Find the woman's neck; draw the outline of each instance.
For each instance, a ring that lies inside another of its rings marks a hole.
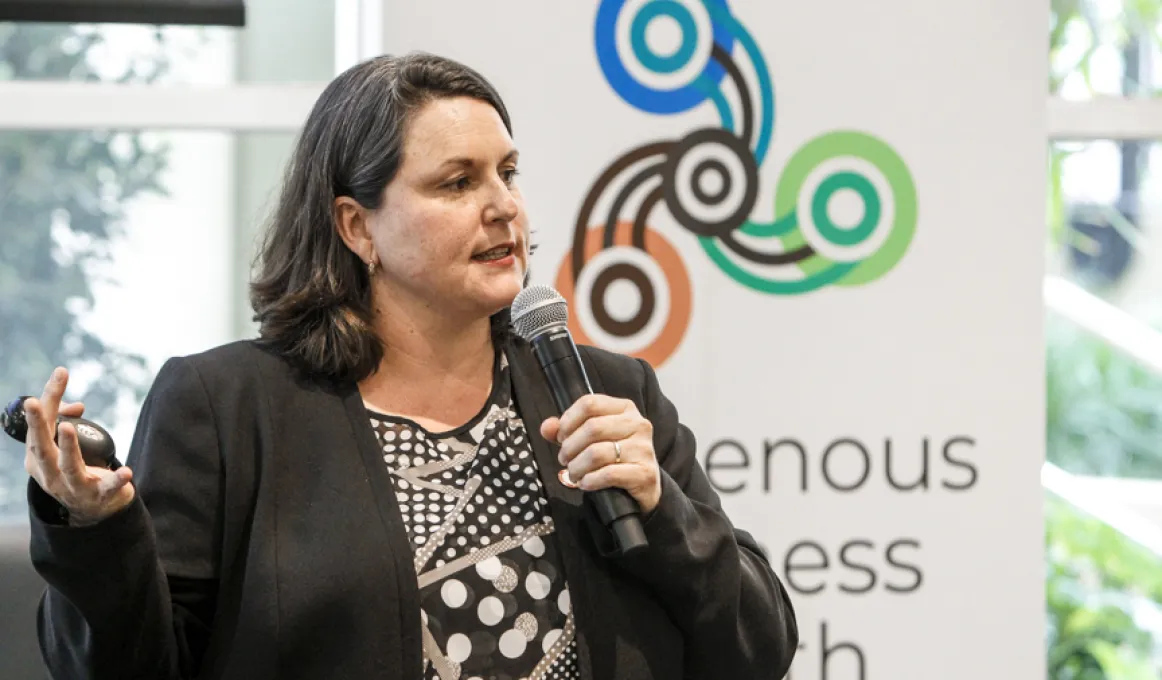
[[[401,309],[386,309],[376,305],[376,330],[384,345],[384,356],[376,373],[361,382],[360,389],[365,401],[376,410],[413,419],[431,431],[454,428],[466,422],[482,408],[491,392],[495,353],[489,317],[477,318],[468,322],[434,314],[407,312]]]

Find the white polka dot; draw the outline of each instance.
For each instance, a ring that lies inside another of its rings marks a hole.
[[[546,633],[542,642],[542,649],[544,653],[547,653],[551,647],[560,637],[563,631],[560,629],[553,629]]]
[[[508,658],[516,658],[520,656],[524,653],[527,643],[525,636],[518,630],[513,629],[506,632],[501,636],[499,647],[502,654]]]
[[[570,611],[571,603],[571,597],[569,591],[566,589],[560,593],[557,599],[557,603],[560,610],[563,614],[568,615]]]
[[[535,557],[540,557],[544,555],[545,551],[545,546],[541,538],[537,536],[533,536],[524,543],[523,547],[526,552]]]
[[[441,589],[441,595],[445,604],[451,608],[459,608],[467,601],[467,590],[463,583],[455,579],[450,579],[444,583]]]
[[[528,574],[525,580],[525,588],[532,597],[538,600],[546,598],[550,592],[551,586],[551,581],[546,575],[533,571]]]
[[[447,655],[450,660],[456,663],[462,663],[470,657],[472,647],[470,639],[465,635],[460,632],[449,637],[447,645]]]
[[[477,610],[478,617],[483,624],[490,626],[495,625],[503,619],[504,615],[504,605],[499,599],[493,596],[489,596],[482,599],[479,604]]]
[[[480,577],[488,581],[496,579],[500,574],[502,569],[502,565],[498,558],[494,556],[484,560],[476,565],[476,570]]]

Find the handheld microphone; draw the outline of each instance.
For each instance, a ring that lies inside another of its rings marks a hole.
[[[576,346],[567,327],[568,315],[567,303],[557,291],[548,286],[531,286],[521,291],[511,305],[512,324],[516,333],[530,344],[544,374],[557,409],[561,413],[583,396],[593,392]],[[619,488],[608,488],[586,493],[602,523],[611,531],[618,551],[624,555],[646,548],[648,544],[641,521],[641,509],[629,493]]]
[[[102,427],[86,419],[58,415],[54,429],[54,442],[56,442],[60,424],[67,422],[74,426],[82,456],[86,465],[96,467],[105,467],[111,470],[116,470],[121,466],[115,455],[115,446],[111,435]],[[23,403],[30,397],[22,396],[10,402],[4,411],[0,411],[0,428],[14,439],[22,443],[26,442],[28,426]]]

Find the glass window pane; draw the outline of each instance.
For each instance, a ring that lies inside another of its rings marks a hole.
[[[1048,272],[1078,285],[1151,327],[1162,329],[1162,243],[1155,237],[1162,217],[1161,148],[1154,140],[1095,140],[1082,142],[1062,141],[1050,143]],[[1088,475],[1162,479],[1162,378],[1085,330],[1050,312],[1047,322],[1048,459],[1071,472]]]
[[[1162,16],[1162,3],[1157,0],[1053,0],[1050,29],[1050,93],[1069,99],[1086,99],[1096,96],[1118,96],[1151,97],[1157,95],[1161,86],[1162,52],[1159,48],[1159,29]]]
[[[1131,537],[1162,525],[1162,378],[1097,336],[1050,309],[1046,321],[1046,438],[1048,462],[1070,473],[1068,486],[1049,483],[1045,503],[1046,645],[1049,678],[1156,676],[1162,635],[1162,557]],[[1162,212],[1159,147],[1154,140],[1095,140],[1082,142],[1062,141],[1049,144],[1049,273],[1080,286],[1151,326],[1158,327],[1162,317],[1162,250],[1154,243]]]
[[[287,11],[286,0],[248,0],[246,28],[103,24],[0,23],[0,79],[37,81],[108,82],[149,83],[176,85],[220,86],[238,82],[327,82],[333,77],[335,66],[335,0],[294,3],[293,11]]]
[[[0,133],[0,287],[0,399],[5,403],[20,395],[39,394],[53,366],[64,365],[73,373],[65,399],[86,401],[87,414],[111,430],[122,461],[129,448],[142,398],[167,357],[197,352],[253,333],[238,320],[246,317],[246,277],[258,226],[273,202],[283,166],[293,143],[293,135],[221,132],[80,130],[55,132],[19,131]],[[0,517],[26,518],[23,445],[0,435]]]
[[[1151,325],[1162,324],[1162,298],[1157,293],[1162,287],[1162,256],[1152,235],[1162,216],[1162,149],[1155,140],[1098,140],[1080,141],[1060,140],[1049,143],[1049,274],[1066,278]]]

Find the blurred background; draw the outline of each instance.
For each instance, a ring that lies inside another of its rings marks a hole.
[[[376,0],[314,0],[248,0],[246,27],[0,22],[0,322],[0,398],[39,392],[54,365],[68,365],[74,372],[67,399],[86,401],[89,416],[108,425],[125,453],[144,393],[164,359],[254,334],[245,290],[255,243],[301,120],[328,79],[360,59],[380,53]],[[1044,465],[1047,676],[1052,679],[1162,678],[1162,238],[1162,0],[1053,0],[1046,55],[1050,63],[1045,224],[1013,224],[1012,229],[1040,229],[1044,232],[1048,459]],[[0,676],[40,677],[28,593],[39,589],[27,561],[27,517],[22,447],[0,438],[0,531],[5,549],[0,601],[22,603],[0,611]],[[980,219],[1000,219],[981,204]],[[140,324],[142,309],[154,317]]]

